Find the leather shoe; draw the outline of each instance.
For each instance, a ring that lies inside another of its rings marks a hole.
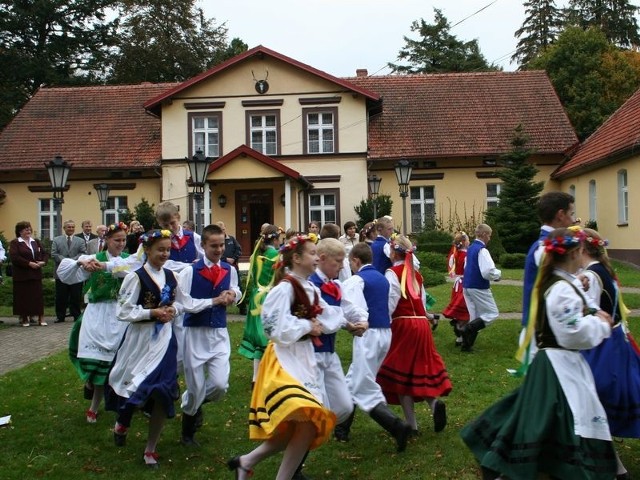
[[[63,319],[57,319],[53,322],[56,323],[63,323],[66,321]]]
[[[239,469],[245,472],[247,476],[253,476],[253,470],[245,468],[241,465],[240,460],[241,456],[239,455],[232,458],[227,461],[227,465],[230,470],[235,472],[235,478],[239,480]]]

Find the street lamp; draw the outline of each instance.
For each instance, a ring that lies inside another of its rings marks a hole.
[[[370,195],[372,199],[373,207],[373,214],[374,220],[377,219],[377,197],[379,193],[380,186],[382,179],[378,178],[376,174],[374,174],[368,177],[368,183]]]
[[[44,164],[48,172],[51,186],[53,193],[54,208],[56,213],[56,235],[62,234],[62,217],[61,212],[64,201],[64,191],[66,187],[68,176],[71,169],[72,165],[68,163],[58,154],[54,159]]]
[[[210,157],[206,157],[201,149],[198,149],[191,159],[185,157],[189,170],[193,188],[193,197],[196,203],[196,230],[201,233],[203,226],[201,216],[201,204],[204,192],[204,185],[205,185],[209,167],[213,159]]]
[[[412,171],[412,164],[407,160],[401,160],[394,165],[400,196],[402,197],[403,209],[403,233],[406,237],[407,232],[406,203],[406,199],[409,192],[409,187]]]
[[[94,185],[94,187],[97,192],[99,203],[100,209],[102,213],[102,223],[105,223],[105,210],[107,209],[110,190],[109,185],[104,183]]]

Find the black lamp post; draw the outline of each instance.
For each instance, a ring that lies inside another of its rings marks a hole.
[[[56,212],[56,235],[62,234],[62,217],[61,212],[64,201],[64,191],[66,187],[68,176],[71,169],[72,165],[68,163],[58,154],[54,159],[44,164],[48,172],[51,185],[53,192],[54,208]]]
[[[376,174],[374,174],[368,177],[368,183],[370,195],[372,199],[373,207],[373,214],[374,220],[377,219],[377,199],[379,192],[380,186],[382,179],[378,178]]]
[[[203,227],[201,217],[201,209],[200,205],[203,198],[204,188],[209,167],[213,159],[210,157],[206,157],[201,149],[198,149],[191,159],[185,157],[189,170],[193,188],[193,196],[196,203],[196,231],[201,232]]]
[[[94,187],[97,192],[99,203],[100,209],[102,213],[102,223],[105,223],[105,211],[108,206],[108,201],[110,190],[109,185],[104,183],[94,185]]]
[[[394,165],[395,172],[399,188],[399,193],[402,198],[403,208],[403,223],[402,227],[404,236],[407,234],[406,199],[409,193],[409,187],[412,171],[412,164],[407,160],[401,160]]]

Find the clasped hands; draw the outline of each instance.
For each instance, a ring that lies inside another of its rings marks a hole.
[[[224,290],[219,296],[212,299],[212,305],[222,305],[227,306],[233,303],[236,297],[236,293],[232,290]]]
[[[347,322],[345,328],[348,332],[355,336],[362,337],[362,336],[368,328],[369,324],[366,320],[353,323]]]
[[[175,307],[171,306],[162,306],[151,310],[151,318],[162,323],[166,323],[171,321],[175,317],[176,313]]]
[[[93,258],[86,260],[78,260],[77,263],[82,269],[89,272],[93,272],[100,271],[105,269],[104,264],[100,262],[97,259]]]

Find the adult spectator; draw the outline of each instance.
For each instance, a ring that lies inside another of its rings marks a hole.
[[[58,278],[57,269],[62,259],[67,258],[76,260],[82,255],[87,253],[87,247],[82,239],[74,235],[75,227],[75,222],[72,220],[67,220],[63,225],[64,234],[54,238],[52,242],[52,254],[55,264],[54,276],[55,280],[55,304],[56,318],[55,323],[59,323],[64,322],[67,314],[67,308],[72,317],[77,320],[81,313],[83,304],[82,293],[83,281],[73,284],[65,284]],[[90,245],[99,239],[94,239],[88,243]],[[97,227],[98,233],[101,226]],[[103,236],[106,228],[104,226]]]
[[[307,230],[307,233],[312,233],[319,236],[321,228],[320,223],[320,222],[313,220],[309,222]]]
[[[106,240],[105,236],[107,229],[106,225],[98,225],[96,228],[97,236],[93,239],[88,242],[86,246],[86,254],[93,255],[106,249]]]
[[[186,230],[193,232],[194,240],[197,246],[201,245],[201,235],[195,231],[195,222],[191,220],[186,220],[182,223],[182,227],[185,231]]]
[[[16,238],[9,243],[9,256],[12,264],[13,274],[13,314],[19,316],[22,326],[29,327],[29,316],[37,316],[39,325],[46,327],[47,323],[43,320],[44,312],[44,301],[42,280],[43,276],[42,269],[48,260],[49,256],[39,240],[32,238],[32,228],[30,222],[26,221],[16,223],[15,232]],[[83,244],[81,239],[76,240]]]
[[[224,222],[220,221],[216,222],[216,223],[222,230],[225,236],[225,249],[222,256],[222,260],[225,261],[236,268],[237,271],[239,271],[239,259],[242,254],[242,250],[240,245],[236,238],[226,233],[226,228]]]
[[[97,235],[92,232],[92,222],[89,220],[84,220],[81,225],[82,231],[75,236],[83,239],[86,246],[89,241],[97,237]]]
[[[350,251],[353,247],[359,240],[357,232],[356,225],[353,221],[347,221],[344,225],[344,234],[339,237],[339,239],[344,245],[347,257]]]
[[[125,251],[130,254],[135,254],[139,247],[139,240],[140,236],[144,233],[144,227],[138,220],[132,220],[129,225],[129,233],[127,234],[126,241]]]

